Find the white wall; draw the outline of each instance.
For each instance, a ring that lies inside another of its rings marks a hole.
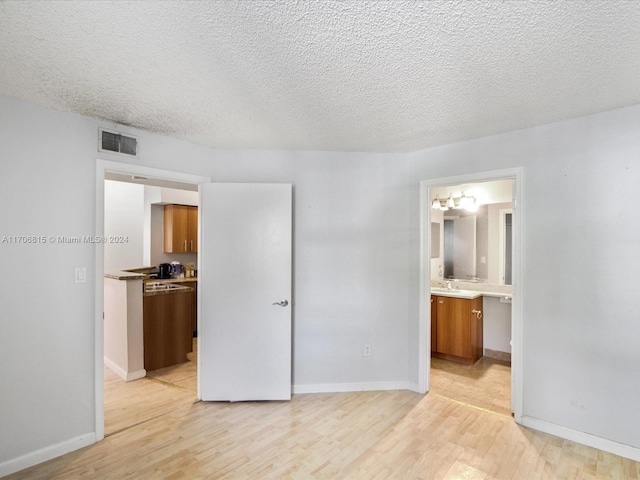
[[[640,181],[640,107],[631,107],[596,115],[410,154],[408,182],[416,185],[418,181],[519,166],[524,166],[524,202],[517,207],[524,218],[523,286],[524,322],[524,415],[529,418],[640,448],[640,432],[635,421],[640,390],[638,359],[640,305],[637,301],[637,292],[640,287],[640,223],[628,220],[628,213],[602,201],[602,192],[613,192],[618,204],[634,205],[637,186]],[[410,324],[409,367],[417,363],[417,322]],[[416,186],[409,203],[413,210],[411,232],[418,228],[418,190]],[[419,263],[418,244],[412,241],[405,246],[413,255],[412,265]],[[417,281],[411,281],[412,290],[417,290]],[[558,205],[572,205],[570,211]]]
[[[640,391],[637,365],[640,307],[635,299],[640,269],[640,226],[601,201],[603,192],[614,192],[618,201],[632,204],[640,176],[640,106],[410,154],[387,155],[308,152],[217,151],[134,130],[141,143],[140,165],[213,177],[219,181],[293,182],[294,186],[294,383],[302,388],[349,385],[417,385],[420,236],[419,181],[518,166],[525,167],[523,212],[526,218],[524,246],[524,415],[640,448],[640,432],[632,421]],[[94,429],[94,268],[95,245],[0,244],[5,269],[14,273],[0,278],[1,291],[13,294],[4,298],[0,339],[0,473],[41,449],[90,436]],[[0,235],[91,235],[95,230],[95,179],[98,121],[0,98],[0,191],[8,207],[0,210]],[[45,288],[32,288],[35,272],[55,272],[58,277]],[[83,284],[74,284],[74,267],[87,266],[89,281]],[[371,358],[361,356],[364,342],[374,346]],[[582,200],[570,213],[557,205],[572,204],[577,197]],[[105,154],[103,158],[121,160],[118,156]]]
[[[249,152],[219,151],[215,167],[217,182],[289,182],[294,184],[294,257],[293,261],[294,333],[293,371],[294,391],[407,386],[408,338],[408,323],[418,321],[410,312],[417,299],[410,282],[419,265],[410,263],[411,253],[406,247],[408,240],[419,235],[418,230],[411,231],[407,208],[411,190],[418,185],[406,185],[403,155],[347,154],[324,152]],[[362,357],[363,343],[372,344],[372,357]]]
[[[3,293],[0,332],[0,476],[19,466],[90,442],[95,432],[95,244],[43,244],[1,243],[2,236],[58,236],[95,235],[97,134],[99,125],[114,128],[106,122],[36,107],[30,104],[0,97],[0,194],[6,208],[0,209],[0,252],[4,269],[12,274],[0,277],[0,289]],[[129,129],[140,138],[141,154],[136,163],[163,169],[186,171],[194,174],[212,176],[211,149]],[[83,266],[87,268],[87,283],[74,283],[74,269]],[[121,156],[102,153],[101,158],[122,162]],[[38,278],[47,278],[43,284],[35,284]]]
[[[104,191],[105,196],[104,221],[104,231],[106,237],[114,237],[119,240],[115,242],[108,242],[104,244],[104,259],[105,271],[115,271],[143,266],[143,236],[144,214],[144,185],[109,180],[105,180]]]

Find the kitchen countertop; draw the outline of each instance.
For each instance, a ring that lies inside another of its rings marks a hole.
[[[178,285],[172,282],[145,282],[143,297],[147,297],[152,296],[173,294],[180,293],[189,293],[194,291],[194,288],[191,287]]]
[[[197,282],[199,278],[195,277],[173,278],[164,279],[156,278],[148,278],[148,276],[145,280],[145,283],[151,282],[166,283],[176,283],[193,282]]]
[[[124,271],[116,271],[112,272],[105,272],[104,277],[119,280],[131,280],[146,279],[148,276],[144,274],[132,272]]]

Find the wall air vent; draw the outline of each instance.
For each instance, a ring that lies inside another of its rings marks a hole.
[[[118,153],[138,158],[138,142],[137,138],[129,135],[125,135],[121,133],[99,129],[99,143],[98,150]]]

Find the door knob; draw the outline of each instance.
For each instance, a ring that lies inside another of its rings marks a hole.
[[[278,305],[284,307],[288,306],[288,301],[285,299],[281,300],[283,301],[277,302],[275,302],[271,305]]]

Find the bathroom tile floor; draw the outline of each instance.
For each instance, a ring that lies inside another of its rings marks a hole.
[[[510,363],[483,356],[475,365],[466,365],[431,357],[431,388],[430,393],[447,398],[482,409],[507,416],[511,416],[511,370]]]

